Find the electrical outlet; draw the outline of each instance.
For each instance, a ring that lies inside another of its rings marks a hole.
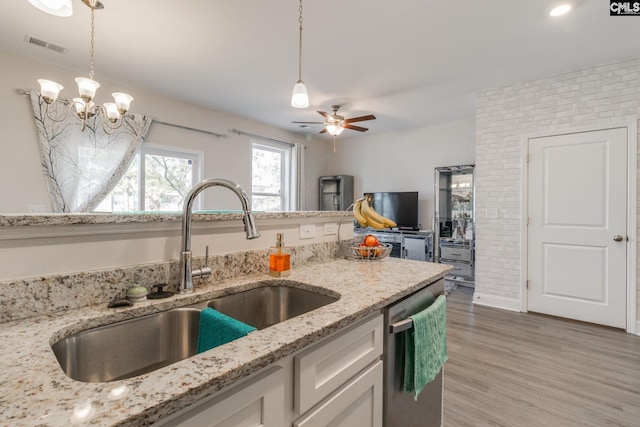
[[[315,238],[315,231],[316,227],[315,224],[301,224],[299,233],[300,235],[299,237],[301,240],[306,239],[310,239]]]
[[[337,233],[338,229],[338,225],[335,223],[325,223],[324,226],[324,234],[325,236],[338,234]]]

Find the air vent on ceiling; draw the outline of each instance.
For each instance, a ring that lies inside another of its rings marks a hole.
[[[32,36],[26,35],[23,42],[33,45],[52,50],[61,54],[66,54],[68,49],[63,47],[37,38]]]

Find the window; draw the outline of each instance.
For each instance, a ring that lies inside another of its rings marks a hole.
[[[292,159],[293,146],[285,143],[267,142],[252,142],[252,211],[287,211],[292,209]]]
[[[203,154],[179,149],[163,149],[156,146],[144,144],[127,171],[116,186],[94,211],[99,212],[172,211],[182,211],[182,203],[185,196],[195,183],[199,182],[200,176],[199,166]]]

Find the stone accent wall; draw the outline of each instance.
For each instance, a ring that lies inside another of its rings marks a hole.
[[[522,144],[525,137],[543,132],[557,132],[588,127],[627,124],[637,121],[640,114],[640,57],[634,57],[494,89],[481,91],[477,95],[476,130],[476,232],[477,241],[476,268],[476,297],[491,296],[498,301],[506,301],[517,306],[520,300],[521,242],[520,234],[521,202]]]

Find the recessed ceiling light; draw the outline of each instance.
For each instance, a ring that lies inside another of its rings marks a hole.
[[[35,7],[49,14],[62,17],[67,17],[72,15],[72,5],[71,0],[29,0],[29,2]]]
[[[552,8],[549,13],[550,16],[555,17],[561,16],[567,13],[572,9],[572,5],[570,4],[562,4]]]

